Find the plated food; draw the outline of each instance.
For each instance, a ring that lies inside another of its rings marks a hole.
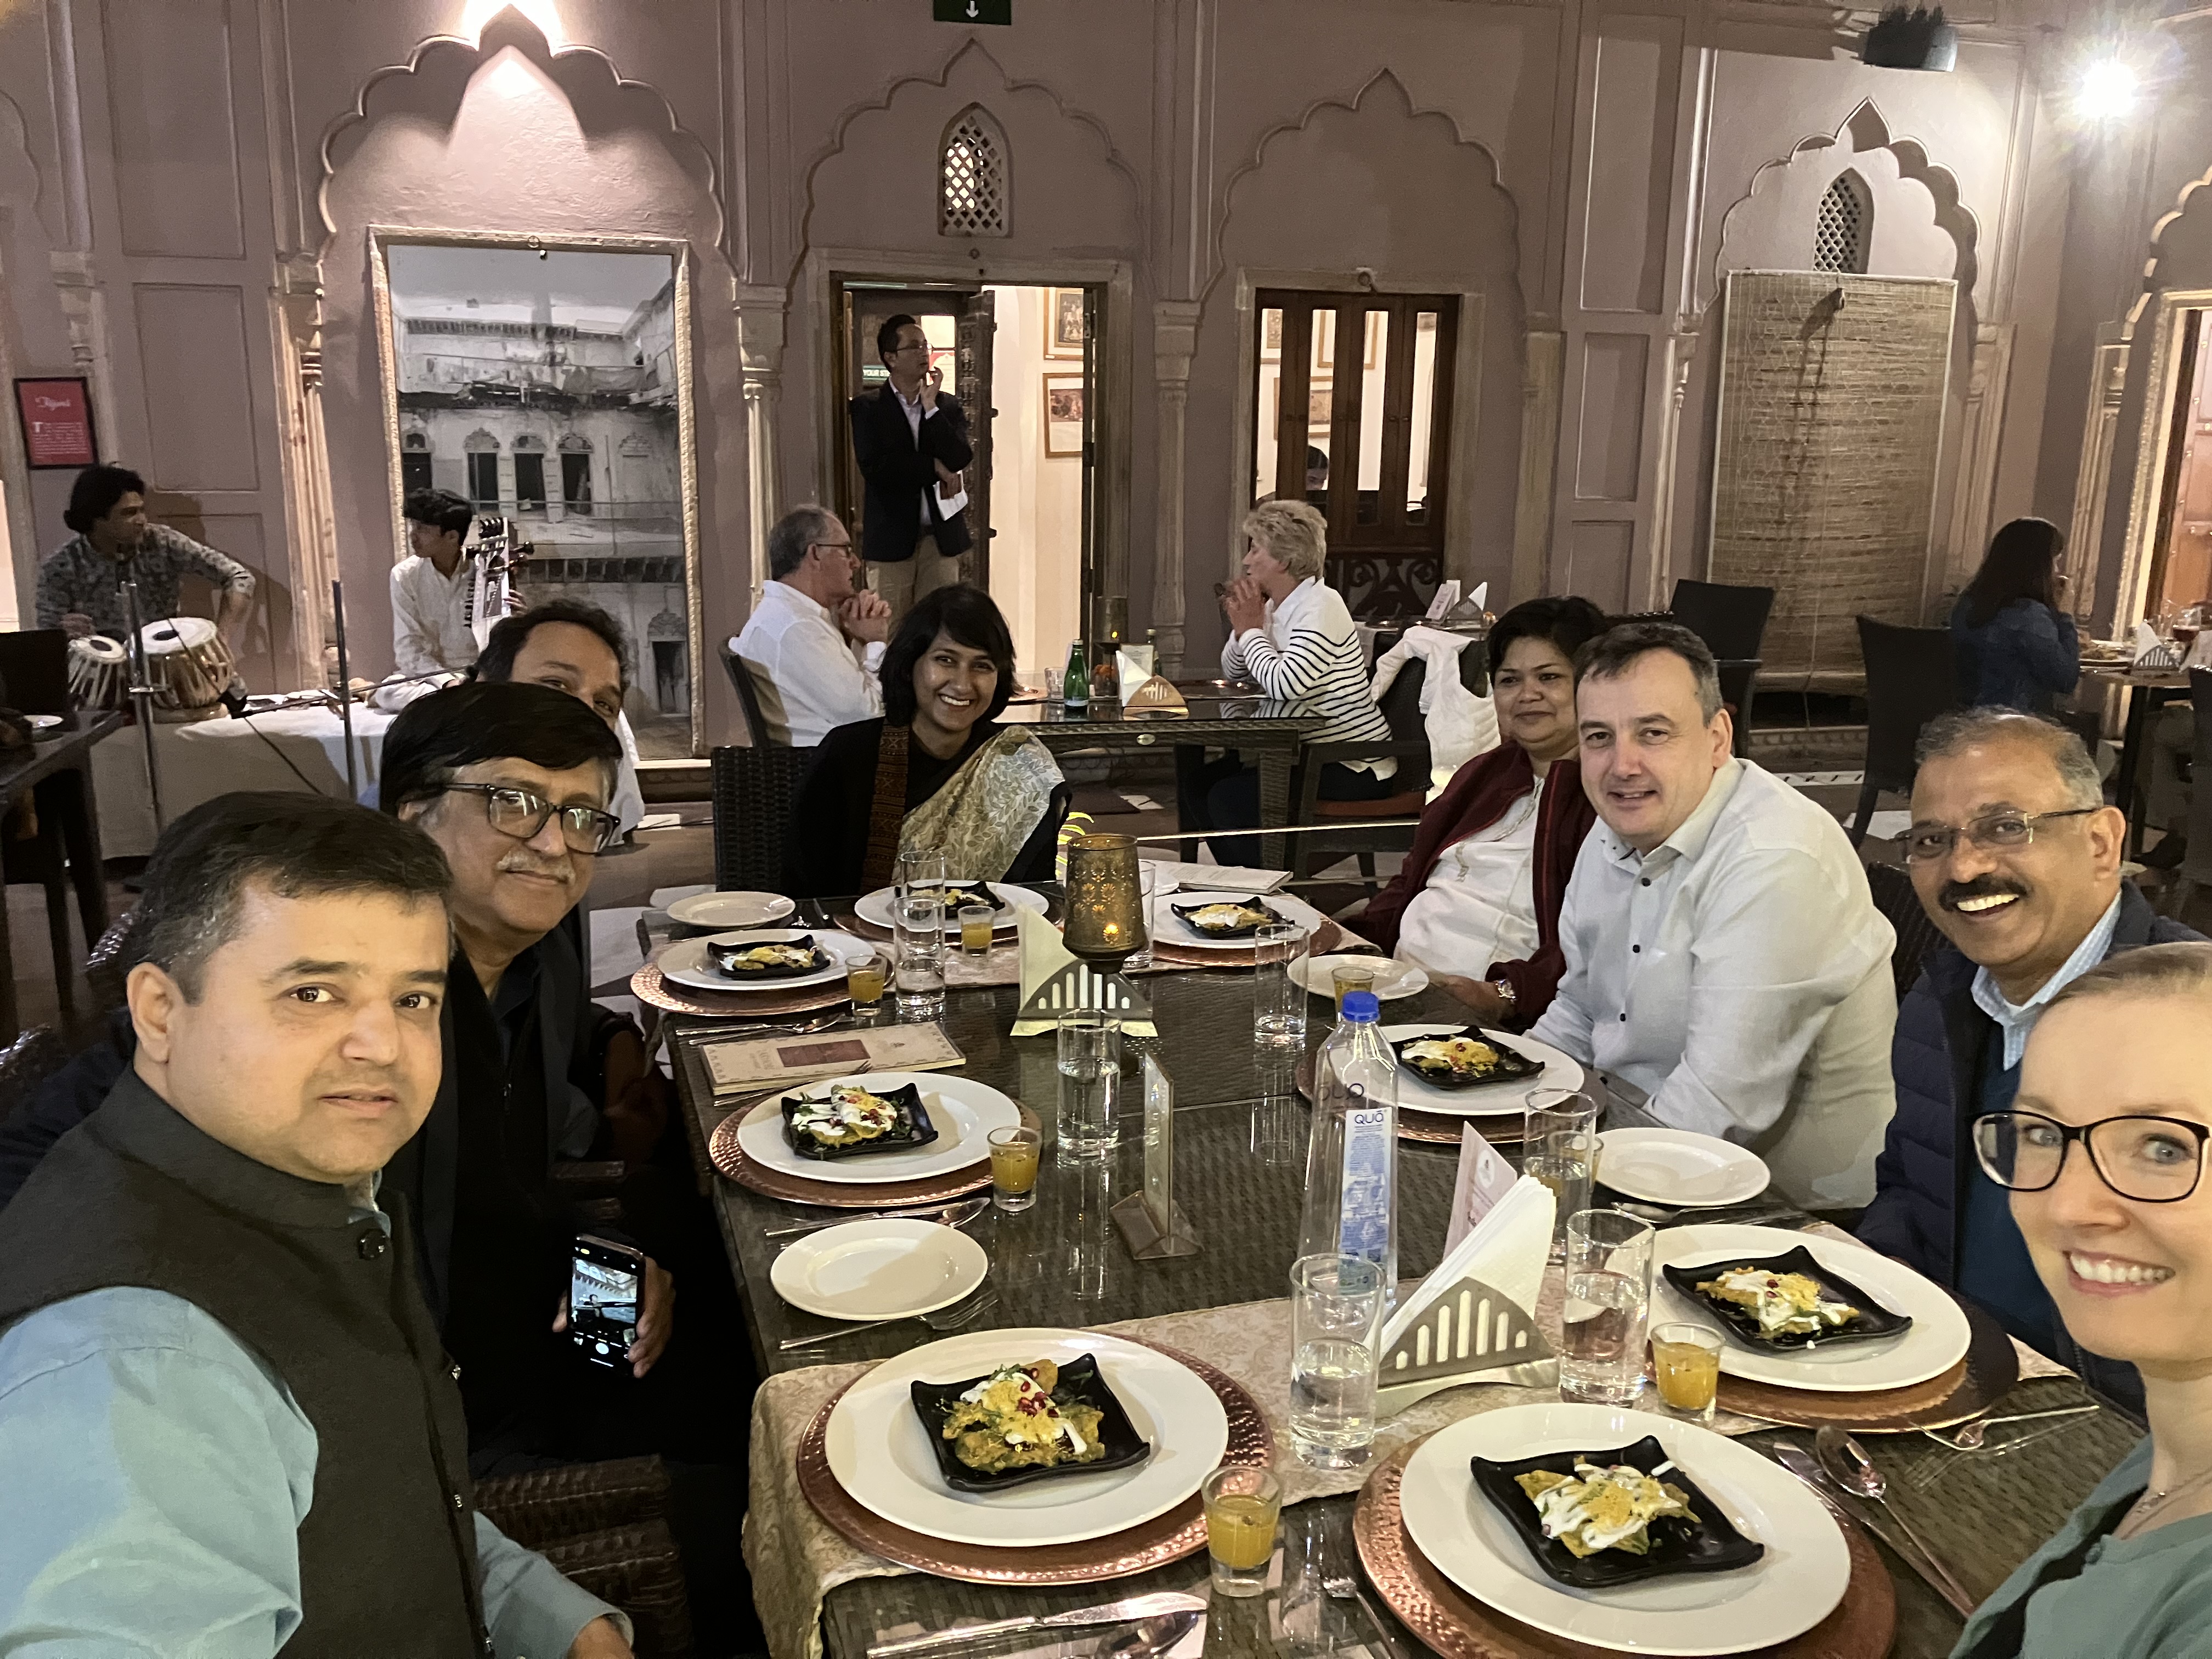
[[[1781,1255],[1693,1266],[1668,1265],[1663,1270],[1670,1284],[1721,1319],[1738,1339],[1768,1349],[1808,1348],[1814,1346],[1898,1336],[1911,1327],[1911,1318],[1884,1309],[1864,1291],[1819,1261],[1802,1246]]]
[[[892,1152],[908,1152],[934,1142],[939,1135],[923,1103],[919,1089],[911,1085],[889,1089],[872,1089],[858,1081],[842,1081],[814,1093],[795,1093],[781,1103],[787,1140],[792,1151],[801,1158],[825,1160]]]
[[[862,1188],[935,1181],[963,1173],[979,1186],[988,1182],[988,1133],[1022,1123],[1021,1107],[1004,1092],[946,1072],[869,1071],[803,1083],[750,1106],[732,1133],[739,1153],[764,1170],[813,1184]],[[800,1153],[792,1143],[784,1108],[793,1101],[820,1097],[848,1084],[878,1097],[899,1097],[910,1089],[937,1134],[935,1139],[872,1151],[868,1155],[825,1158]]]
[[[1007,902],[994,891],[989,884],[980,880],[949,880],[939,885],[914,887],[908,894],[908,898],[935,899],[950,917],[963,906],[986,906],[996,912],[1003,912],[1008,909]]]
[[[934,1383],[916,1380],[910,1385],[914,1409],[927,1431],[947,1486],[963,1492],[999,1492],[1053,1476],[1133,1468],[1150,1456],[1152,1447],[1137,1431],[1090,1353],[1060,1361],[1048,1358],[1000,1363],[988,1374],[963,1382]]]
[[[811,934],[802,934],[789,941],[754,941],[709,939],[707,942],[708,958],[720,973],[739,981],[763,981],[791,978],[827,968],[833,959],[817,945]]]
[[[1476,1486],[1520,1534],[1539,1566],[1555,1581],[1579,1589],[1602,1589],[1664,1576],[1734,1571],[1757,1563],[1765,1553],[1764,1546],[1743,1535],[1653,1437],[1630,1444],[1601,1450],[1564,1450],[1508,1463],[1474,1456],[1469,1460]]]
[[[943,899],[943,923],[949,934],[958,936],[957,910],[963,904],[989,904],[994,908],[994,930],[1011,930],[1016,927],[1018,912],[1027,908],[1044,915],[1050,908],[1048,899],[1034,890],[1010,884],[954,878],[916,890],[934,893]],[[853,911],[860,921],[888,933],[896,930],[897,888],[886,886],[862,896],[853,904]]]
[[[1188,904],[1170,901],[1170,910],[1193,931],[1206,938],[1218,939],[1249,937],[1266,924],[1287,921],[1285,916],[1256,899],[1216,898]]]
[[[1478,1028],[1470,1025],[1454,1034],[1423,1036],[1392,1044],[1401,1064],[1434,1087],[1457,1090],[1525,1079],[1540,1075],[1545,1067],[1504,1044],[1491,1040]]]

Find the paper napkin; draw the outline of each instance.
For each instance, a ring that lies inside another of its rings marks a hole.
[[[1146,997],[1121,974],[1104,974],[1077,958],[1066,946],[1061,933],[1042,914],[1024,908],[1016,913],[1020,958],[1020,1006],[1010,1034],[1017,1038],[1054,1032],[1059,1015],[1078,1008],[1094,1008],[1120,1018],[1125,1036],[1151,1037],[1158,1035]]]

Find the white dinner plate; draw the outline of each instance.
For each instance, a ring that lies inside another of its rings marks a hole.
[[[1845,1594],[1850,1573],[1850,1547],[1832,1516],[1809,1487],[1753,1450],[1705,1428],[1623,1407],[1559,1402],[1506,1407],[1464,1419],[1422,1442],[1405,1468],[1401,1492],[1403,1522],[1415,1545],[1443,1573],[1474,1598],[1538,1629],[1599,1647],[1650,1655],[1716,1655],[1745,1651],[1784,1642],[1825,1620]],[[1545,1576],[1522,1538],[1474,1483],[1469,1459],[1516,1462],[1554,1450],[1604,1450],[1628,1444],[1652,1435],[1743,1535],[1765,1547],[1759,1561],[1736,1571],[1668,1577],[1595,1592],[1570,1589]]]
[[[1000,911],[994,919],[994,931],[1006,931],[1016,927],[1015,909],[1024,908],[1046,913],[1050,907],[1045,896],[1027,888],[993,882],[985,884],[1007,908]],[[863,921],[888,931],[895,931],[894,902],[896,888],[881,888],[860,898],[854,904],[854,914]],[[946,933],[957,935],[959,930],[957,914],[948,913],[944,919]]]
[[[1398,1072],[1398,1105],[1432,1114],[1474,1117],[1522,1115],[1528,1094],[1539,1089],[1575,1091],[1583,1088],[1584,1069],[1564,1052],[1526,1036],[1480,1028],[1484,1041],[1511,1049],[1545,1068],[1537,1077],[1455,1091],[1434,1087],[1402,1066]],[[1428,1023],[1381,1026],[1384,1042],[1393,1044],[1420,1036],[1455,1035],[1467,1029],[1465,1024]]]
[[[1655,1242],[1653,1323],[1683,1318],[1725,1329],[1717,1316],[1669,1284],[1658,1270],[1668,1265],[1712,1265],[1779,1255],[1802,1245],[1821,1264],[1855,1283],[1887,1310],[1912,1318],[1912,1327],[1893,1338],[1779,1352],[1754,1347],[1730,1333],[1719,1358],[1722,1370],[1750,1381],[1818,1391],[1862,1392],[1905,1387],[1942,1375],[1966,1355],[1972,1336],[1966,1315],[1946,1291],[1903,1264],[1864,1246],[1778,1228],[1711,1224],[1662,1230]],[[1611,1182],[1601,1157],[1601,1176]]]
[[[744,930],[678,941],[668,945],[658,962],[664,978],[685,987],[725,993],[776,992],[829,983],[843,978],[849,963],[866,960],[877,947],[853,935],[835,930],[785,928]],[[831,962],[828,967],[806,974],[749,982],[721,973],[711,963],[707,953],[709,943],[743,944],[788,943],[810,935]]]
[[[1417,964],[1364,954],[1345,952],[1319,957],[1302,957],[1292,964],[1292,975],[1300,986],[1313,994],[1334,999],[1335,988],[1333,976],[1336,967],[1354,965],[1370,969],[1376,975],[1374,993],[1381,1000],[1395,1000],[1417,994],[1430,983],[1426,971]]]
[[[858,1321],[903,1318],[931,1311],[954,1304],[981,1285],[988,1268],[988,1255],[979,1243],[955,1228],[921,1219],[870,1218],[821,1229],[789,1245],[771,1264],[771,1285],[792,1306],[831,1319]]]
[[[845,1079],[825,1079],[801,1085],[763,1102],[748,1113],[738,1132],[738,1144],[747,1158],[769,1169],[807,1180],[838,1184],[870,1185],[913,1181],[947,1174],[987,1160],[990,1131],[1020,1124],[1019,1107],[1008,1096],[980,1083],[938,1073],[869,1072]],[[786,1137],[781,1103],[795,1095],[818,1095],[839,1081],[848,1081],[879,1091],[915,1085],[939,1138],[910,1152],[874,1153],[833,1160],[803,1158],[792,1150]]]
[[[58,734],[64,722],[63,716],[48,714],[36,714],[27,716],[35,742]]]
[[[1046,1547],[1103,1537],[1148,1522],[1190,1498],[1227,1450],[1229,1425],[1221,1402],[1204,1380],[1178,1360],[1137,1343],[1091,1331],[1024,1328],[961,1334],[887,1360],[858,1381],[837,1401],[826,1427],[826,1452],[831,1473],[854,1500],[897,1525],[947,1541],[998,1547]],[[986,1375],[1002,1364],[1029,1364],[1046,1358],[1063,1364],[1089,1352],[1152,1454],[1133,1468],[1051,1480],[985,1495],[947,1488],[911,1400],[912,1382],[953,1382]]]
[[[1189,927],[1170,906],[1178,904],[1188,908],[1212,902],[1263,903],[1283,918],[1308,930],[1310,935],[1319,929],[1327,918],[1301,900],[1278,893],[1259,895],[1216,890],[1192,890],[1154,895],[1148,913],[1154,943],[1182,950],[1252,951],[1255,941],[1252,934],[1230,939],[1212,939]]]
[[[1666,1127],[1636,1127],[1605,1131],[1599,1136],[1601,1150],[1599,1173],[1604,1185],[1629,1197],[1678,1207],[1730,1205],[1755,1197],[1767,1188],[1771,1176],[1763,1160],[1744,1148],[1713,1136]]]
[[[670,919],[682,925],[726,930],[770,927],[793,914],[797,907],[791,898],[771,893],[747,891],[716,891],[694,895],[668,906]]]

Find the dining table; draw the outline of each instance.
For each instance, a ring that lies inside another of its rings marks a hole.
[[[2148,725],[2154,712],[2170,703],[2189,700],[2191,683],[2185,670],[2140,670],[2122,663],[2084,662],[2081,679],[2118,696],[2122,702],[2120,754],[2114,780],[2115,800],[2126,816],[2128,825],[2126,854],[2132,859],[2141,849],[2145,825],[2139,795]]]
[[[1145,1151],[1140,1128],[1103,1159],[1061,1158],[1050,1132],[1058,1084],[1052,1039],[1010,1037],[1018,994],[1010,985],[951,990],[939,1023],[964,1060],[957,1075],[997,1088],[1035,1110],[1047,1128],[1034,1207],[1017,1213],[989,1207],[964,1227],[987,1253],[996,1305],[981,1328],[1105,1328],[1139,1319],[1200,1351],[1209,1318],[1238,1318],[1282,1297],[1297,1249],[1310,1121],[1297,1065],[1331,1029],[1328,1003],[1312,998],[1304,1050],[1254,1040],[1250,970],[1192,968],[1144,976],[1158,1036],[1126,1041],[1125,1071],[1152,1054],[1174,1080],[1175,1191],[1201,1247],[1194,1256],[1136,1260],[1109,1216],[1112,1204],[1143,1184]],[[1988,1408],[1996,1415],[2100,1405],[2010,1443],[2001,1428],[1983,1453],[1959,1452],[1917,1432],[1865,1436],[1892,1483],[1889,1497],[1978,1601],[2051,1534],[2142,1435],[2142,1426],[2056,1365],[2037,1364]],[[1278,1560],[1266,1595],[1242,1601],[1213,1595],[1202,1642],[1206,1656],[1363,1654],[1369,1659],[1414,1659],[1428,1650],[1378,1595],[1353,1541],[1357,1494],[1341,1490],[1285,1508]],[[1066,1611],[1162,1589],[1207,1593],[1205,1552],[1110,1582],[1047,1586],[975,1583],[876,1563],[829,1589],[819,1607],[819,1650],[831,1659],[864,1659],[872,1646],[963,1624]],[[855,1368],[939,1340],[916,1318],[851,1331],[786,1304],[769,1284],[782,1228],[836,1218],[821,1209],[763,1195],[714,1174],[710,1196],[741,1301],[763,1395],[815,1367]],[[1428,1273],[1441,1259],[1461,1153],[1457,1146],[1400,1141],[1395,1205],[1401,1284]],[[675,1079],[698,1167],[731,1103],[715,1097],[703,1050],[745,1030],[746,1022],[674,1015],[665,1020]],[[1949,1651],[1964,1622],[1901,1556],[1875,1544],[1894,1592],[1898,1659],[1933,1659]],[[1033,1653],[1104,1655],[1109,1631],[1074,1631],[1058,1646],[1033,1632],[942,1649],[961,1659]],[[1461,1022],[1464,1011],[1431,988],[1385,1004],[1383,1023]],[[1797,1230],[1823,1226],[1771,1188],[1728,1218]],[[1632,1095],[1590,1074],[1609,1128],[1651,1124]],[[758,1407],[752,1438],[757,1509],[760,1460],[794,1455]],[[1520,1124],[1514,1115],[1482,1123],[1510,1157]],[[764,1610],[774,1659],[802,1659],[814,1644],[779,1643]],[[1774,1441],[1810,1431],[1766,1428],[1742,1440],[1771,1455]],[[1480,1393],[1478,1383],[1424,1401],[1425,1412]],[[1543,1653],[1587,1656],[1600,1650],[1554,1641]],[[1847,1514],[1883,1518],[1857,1498],[1838,1498]],[[1277,1464],[1295,1454],[1279,1440]]]
[[[0,814],[9,814],[27,794],[34,802],[42,858],[55,868],[66,860],[88,950],[106,930],[108,915],[98,793],[94,768],[99,744],[124,725],[125,716],[116,711],[80,710],[64,714],[28,748],[12,751],[0,760]],[[14,1041],[21,1028],[12,968],[12,945],[3,907],[0,904],[0,1044]],[[66,939],[66,921],[49,913],[49,924]],[[65,1005],[70,994],[65,978],[58,988]]]

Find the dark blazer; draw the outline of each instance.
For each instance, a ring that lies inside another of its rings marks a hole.
[[[928,514],[940,556],[957,556],[972,545],[963,512],[948,520],[941,514],[935,461],[957,473],[974,460],[964,411],[951,395],[939,392],[935,411],[921,422],[919,446],[895,391],[887,384],[850,399],[849,414],[856,459],[866,484],[863,519],[863,555],[871,562],[897,562],[911,559],[921,531],[920,498],[927,491]]]

